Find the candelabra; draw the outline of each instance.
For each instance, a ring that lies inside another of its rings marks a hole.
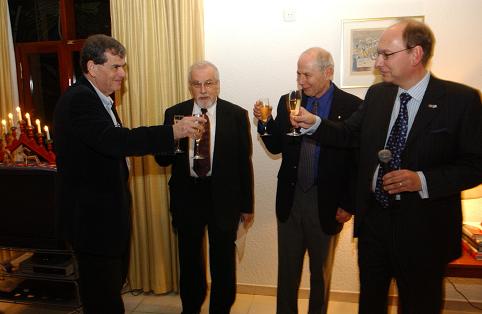
[[[18,136],[16,127],[12,126],[10,132],[6,133],[4,139],[0,139],[0,163],[21,166],[29,166],[29,159],[35,159],[37,165],[41,162],[45,163],[50,167],[55,167],[56,156],[53,150],[53,141],[50,139],[44,140],[44,135],[41,133],[34,134],[34,129],[32,126],[26,125],[25,121],[21,120],[19,122],[20,135]]]

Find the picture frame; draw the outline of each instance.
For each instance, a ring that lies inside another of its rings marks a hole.
[[[379,39],[383,31],[388,27],[398,22],[403,19],[414,19],[423,22],[425,16],[403,16],[401,17],[389,17],[361,19],[348,19],[342,21],[341,62],[341,67],[340,84],[342,88],[362,88],[371,86],[373,84],[381,81],[381,77],[374,67],[377,55],[377,48]]]

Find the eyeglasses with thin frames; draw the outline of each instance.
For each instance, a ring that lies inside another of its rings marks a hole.
[[[407,47],[407,48],[397,51],[389,53],[385,52],[381,52],[377,51],[377,57],[381,55],[384,60],[388,60],[390,56],[391,56],[398,53],[415,48],[413,47]]]
[[[217,85],[218,81],[216,80],[207,80],[209,81],[202,82],[196,81],[192,81],[190,82],[191,86],[197,89],[201,89],[203,85],[205,87],[203,88],[209,89]]]

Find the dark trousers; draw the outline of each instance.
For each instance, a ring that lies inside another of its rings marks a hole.
[[[236,289],[235,239],[237,230],[225,230],[217,226],[212,209],[212,201],[209,197],[210,193],[210,183],[199,183],[191,196],[200,201],[192,209],[196,213],[196,219],[192,219],[181,221],[177,224],[180,270],[180,292],[183,310],[183,314],[199,313],[207,292],[204,237],[206,226],[208,231],[210,272],[212,279],[209,314],[228,314],[235,300]]]
[[[121,295],[121,291],[127,277],[129,262],[129,251],[123,257],[111,257],[99,256],[82,253],[76,253],[80,276],[79,281],[80,295],[83,306],[83,314],[120,314],[124,313],[124,305]]]
[[[293,205],[288,220],[284,222],[278,221],[278,278],[276,314],[298,314],[298,294],[301,278],[305,253],[308,252],[309,258],[310,280],[309,314],[327,314],[329,292],[335,251],[339,235],[329,235],[324,233],[320,225],[317,193],[317,186],[314,186],[305,193],[297,186]]]
[[[398,291],[401,314],[441,314],[443,303],[443,281],[445,264],[430,262],[430,266],[409,251],[400,249],[400,240],[405,232],[412,232],[399,223],[401,212],[398,203],[387,209],[382,209],[374,200],[360,229],[358,244],[358,259],[360,274],[360,289],[359,314],[387,314],[388,292],[392,277],[396,280]],[[413,243],[413,246],[430,245],[430,241],[437,240],[433,239],[420,239],[420,243]]]

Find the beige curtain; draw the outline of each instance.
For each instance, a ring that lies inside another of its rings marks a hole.
[[[10,21],[8,11],[8,4],[7,0],[0,0],[0,119],[5,119],[6,121],[8,117],[8,113],[14,113],[13,110],[18,103],[17,88],[15,81],[15,73],[13,73],[11,62],[14,57],[11,50],[12,46],[10,32]]]
[[[112,35],[127,47],[127,77],[122,92],[115,96],[124,125],[132,127],[162,123],[165,109],[189,97],[187,82],[187,70],[193,62],[203,59],[204,50],[203,35],[203,0],[111,0],[111,15]],[[175,237],[171,227],[168,206],[168,188],[167,183],[170,169],[161,169],[151,156],[131,159],[131,188],[133,196],[133,238],[129,279],[131,288],[163,293],[177,289],[177,249]]]

